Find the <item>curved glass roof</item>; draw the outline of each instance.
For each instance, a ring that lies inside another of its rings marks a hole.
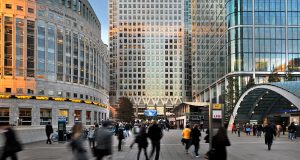
[[[268,83],[271,85],[276,86],[285,90],[291,93],[300,98],[300,81],[288,81],[286,82],[280,82]]]
[[[266,117],[270,114],[275,113],[283,113],[291,109],[297,109],[289,100],[278,93],[268,89],[261,87],[263,88],[257,88],[251,91],[245,96],[240,104],[240,106],[237,111],[237,116],[236,114],[235,120],[240,122],[244,121],[248,121],[252,119],[258,120],[259,121]],[[298,81],[292,81],[288,82],[278,82],[266,84],[261,84],[264,85],[271,85],[285,90],[293,94],[299,98],[300,98],[300,82]]]

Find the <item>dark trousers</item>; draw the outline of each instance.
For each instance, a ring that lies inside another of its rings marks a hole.
[[[95,146],[95,142],[94,138],[88,138],[89,142],[89,144],[90,148],[94,148]]]
[[[16,153],[3,153],[2,158],[1,156],[1,160],[6,160],[7,158],[11,157],[11,160],[18,160]]]
[[[195,148],[195,155],[198,156],[199,145],[199,141],[197,142],[193,142],[193,144]]]
[[[49,144],[47,143],[51,144],[52,143],[50,137],[50,135],[47,135],[47,139],[46,144]]]
[[[152,145],[152,152],[151,150],[150,158],[153,156],[154,152],[155,151],[156,151],[155,160],[158,160],[159,159],[160,149],[160,141],[159,140],[155,141],[153,140],[151,141]]]
[[[265,138],[265,143],[268,147],[268,150],[271,150],[271,148],[273,141],[274,140],[270,139]]]
[[[184,139],[183,143],[185,144],[185,149],[187,152],[191,144],[190,139]]]
[[[122,139],[119,138],[118,141],[118,151],[121,151]]]
[[[148,148],[144,147],[145,148],[139,147],[137,156],[137,160],[139,160],[141,151],[142,151],[142,148],[144,150],[144,154],[146,158],[146,160],[149,160],[147,153],[147,149]]]

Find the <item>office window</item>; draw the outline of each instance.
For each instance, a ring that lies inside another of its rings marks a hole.
[[[28,12],[30,13],[34,13],[34,9],[32,8],[28,8]]]
[[[19,11],[23,11],[23,9],[24,11],[23,6],[17,6],[17,10]]]
[[[12,4],[6,4],[5,7],[6,5],[6,9],[12,9]]]

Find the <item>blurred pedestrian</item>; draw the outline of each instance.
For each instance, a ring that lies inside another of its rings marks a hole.
[[[72,140],[70,144],[72,149],[72,151],[74,155],[74,159],[77,160],[88,160],[88,158],[86,152],[87,152],[83,145],[84,138],[83,133],[83,129],[81,124],[75,124],[72,129],[72,136],[71,140]]]
[[[141,151],[142,151],[143,148],[146,160],[149,160],[147,152],[148,143],[147,138],[146,128],[143,125],[140,129],[140,133],[136,136],[134,142],[138,144],[138,149],[137,160],[139,160]],[[133,144],[132,145],[131,143],[130,148],[132,148]]]
[[[280,137],[280,133],[282,129],[280,124],[277,124],[276,126],[276,130],[277,134],[276,132],[277,137]]]
[[[163,136],[162,130],[158,125],[156,121],[153,121],[153,124],[149,127],[148,132],[148,136],[150,139],[152,144],[152,148],[150,156],[150,160],[151,158],[154,154],[154,152],[156,152],[155,159],[156,160],[160,159],[159,158],[160,150],[160,141]]]
[[[236,135],[236,126],[233,122],[232,127],[232,134],[235,132]]]
[[[231,145],[227,135],[227,132],[225,128],[221,127],[220,127],[217,133],[212,139],[212,148],[214,153],[210,155],[209,160],[226,160],[227,158],[227,154],[226,147]]]
[[[96,145],[94,149],[94,156],[98,157],[97,158],[97,160],[102,160],[103,157],[107,156],[112,154],[112,137],[113,133],[110,132],[108,126],[109,126],[109,122],[108,121],[104,121],[102,124],[102,127],[97,130],[95,134],[96,134]]]
[[[200,121],[200,131],[203,131],[204,133],[204,121],[203,117]]]
[[[2,155],[0,159],[1,160],[5,160],[10,157],[11,159],[12,160],[17,160],[17,152],[23,151],[22,150],[22,146],[18,139],[17,138],[15,131],[9,126],[5,125],[1,125],[0,128],[0,133],[1,131],[4,135],[5,142],[2,151]]]
[[[274,135],[276,138],[276,131],[275,127],[276,129],[275,125],[274,125],[270,123],[267,123],[269,124],[264,127],[265,137],[265,143],[268,147],[269,152],[271,150],[272,142],[273,144]]]
[[[282,131],[284,136],[286,131],[286,126],[285,122],[283,122],[282,127]]]
[[[89,129],[87,137],[88,137],[89,145],[90,148],[94,148],[95,146],[95,127],[93,126],[92,125]]]
[[[205,143],[209,143],[209,129],[207,129],[206,132],[206,136],[204,137]]]
[[[200,129],[199,131],[198,125],[195,124],[192,130],[191,129],[191,134],[192,144],[194,145],[195,149],[195,156],[198,157],[199,157],[198,153],[199,147],[201,145],[199,145],[201,134]]]
[[[191,140],[191,135],[190,137],[191,130],[189,125],[186,125],[186,127],[182,132],[182,141],[184,145],[185,143],[185,152],[188,153],[188,150],[190,146]]]
[[[237,129],[238,137],[240,137],[240,134],[242,130],[242,125],[241,127],[240,123],[238,123],[236,129]]]
[[[262,125],[260,124],[258,124],[257,129],[257,137],[261,137],[261,136],[263,129]]]
[[[118,151],[121,151],[122,147],[121,148],[122,144],[123,139],[125,139],[125,134],[127,134],[123,132],[126,132],[124,130],[124,126],[121,122],[118,127],[118,132],[117,130],[118,135],[117,133],[118,139]]]
[[[289,139],[293,141],[294,140],[296,139],[296,134],[295,136],[296,132],[296,129],[295,124],[293,121],[290,126],[288,128],[289,135]]]
[[[49,121],[48,123],[45,127],[45,130],[47,138],[46,144],[49,144],[47,143],[52,144],[50,137],[50,136],[53,132],[53,128],[51,124],[50,123]]]

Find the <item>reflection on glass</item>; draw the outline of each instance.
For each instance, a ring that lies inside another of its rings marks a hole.
[[[5,29],[4,40],[4,75],[11,76],[12,76],[12,59],[13,55],[12,54],[12,28],[13,18],[11,17],[5,17],[4,24]]]
[[[27,77],[34,77],[35,75],[35,65],[34,61],[35,53],[34,55],[35,43],[35,22],[33,21],[28,20],[27,23]]]
[[[57,80],[59,81],[63,81],[63,69],[64,65],[63,60],[64,56],[63,55],[63,44],[64,46],[63,37],[63,29],[61,27],[57,27],[57,42],[56,40],[57,52]]]
[[[38,29],[38,38],[37,43],[38,41],[37,48],[37,55],[38,53],[37,60],[37,78],[45,78],[45,32],[45,22],[43,21],[38,21],[37,25]]]
[[[24,57],[23,51],[24,45],[24,39],[23,41],[24,35],[24,23],[23,19],[16,18],[16,76],[24,76],[24,61],[23,63]]]
[[[70,31],[66,31],[65,34],[66,50],[65,56],[66,60],[66,68],[65,81],[67,82],[71,82],[71,71],[72,73],[71,66],[71,33]]]
[[[48,80],[55,80],[55,25],[51,24],[48,24],[48,39],[47,46],[48,44],[47,53],[47,76]]]

